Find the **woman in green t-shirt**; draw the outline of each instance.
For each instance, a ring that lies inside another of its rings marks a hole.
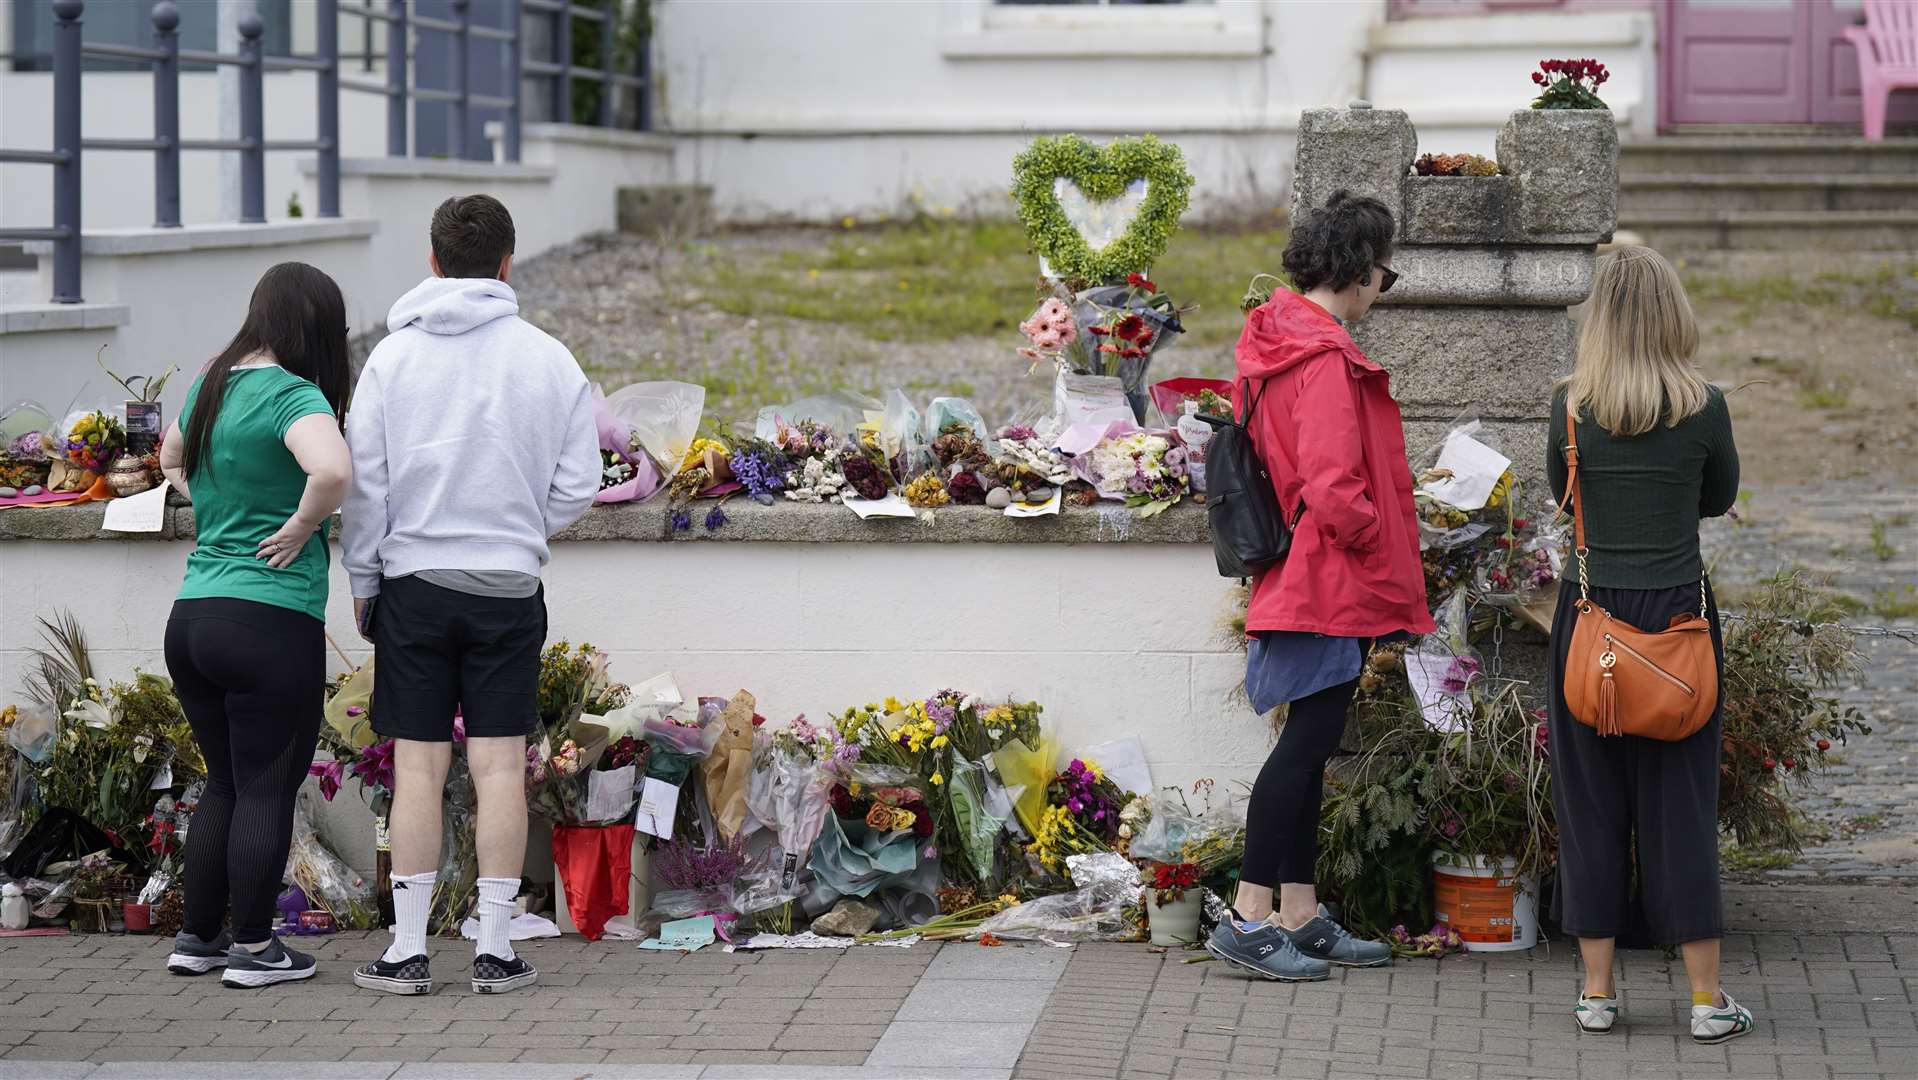
[[[166,662],[210,774],[186,846],[185,918],[167,966],[176,974],[197,975],[221,966],[229,986],[256,987],[313,976],[313,958],[286,948],[271,932],[271,919],[289,847],[295,796],[310,766],[322,718],[325,614],[329,555],[323,527],[345,497],[351,467],[341,423],[350,380],[344,301],[333,279],[309,265],[289,261],[270,268],[255,287],[243,327],[194,383],[177,422],[167,431],[161,450],[162,471],[194,505],[197,539],[165,634]],[[232,931],[223,929],[230,903]]]

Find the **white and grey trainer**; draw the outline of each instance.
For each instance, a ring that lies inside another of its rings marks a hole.
[[[1701,1005],[1692,1007],[1691,1028],[1694,1041],[1703,1044],[1713,1044],[1727,1041],[1750,1032],[1755,1025],[1751,1011],[1740,1005],[1729,995],[1720,991],[1724,1005]]]
[[[1609,1034],[1622,1015],[1617,999],[1607,996],[1588,996],[1580,998],[1574,1009],[1574,1017],[1580,1031],[1589,1034]]]
[[[175,975],[196,976],[227,965],[227,953],[232,946],[230,932],[223,929],[215,938],[209,941],[183,930],[176,934],[172,951],[167,962],[167,969]]]
[[[289,948],[276,936],[265,949],[256,953],[236,944],[227,954],[226,968],[222,975],[222,985],[233,988],[258,988],[279,983],[309,979],[316,975],[316,965],[313,957]]]

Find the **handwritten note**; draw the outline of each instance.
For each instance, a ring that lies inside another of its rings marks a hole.
[[[111,500],[107,503],[102,526],[103,530],[128,533],[159,532],[163,528],[167,493],[171,485],[163,480],[158,487],[135,495]]]

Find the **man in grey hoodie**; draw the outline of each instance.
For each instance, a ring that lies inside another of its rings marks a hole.
[[[355,481],[342,509],[342,548],[362,635],[376,645],[373,727],[395,741],[391,823],[394,940],[383,956],[355,971],[358,986],[408,995],[432,992],[425,937],[440,857],[442,789],[449,769],[458,713],[478,802],[479,933],[472,982],[475,992],[498,993],[533,983],[538,973],[512,949],[509,931],[525,847],[525,739],[536,727],[539,659],[548,626],[539,572],[548,558],[547,539],[585,513],[599,485],[600,461],[590,385],[566,347],[519,317],[515,294],[508,284],[516,235],[507,209],[488,195],[470,195],[444,201],[431,219],[430,277],[397,301],[387,317],[390,335],[374,349],[355,387],[346,425]]]

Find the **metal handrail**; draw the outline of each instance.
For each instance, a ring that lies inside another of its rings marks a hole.
[[[501,151],[508,162],[520,161],[525,77],[551,80],[554,121],[570,122],[573,79],[600,85],[599,125],[612,126],[616,88],[633,88],[638,98],[639,127],[647,126],[649,99],[648,54],[642,49],[636,73],[619,72],[614,65],[618,8],[577,7],[571,0],[507,0],[505,26],[475,25],[470,0],[452,0],[453,19],[415,16],[406,0],[313,0],[318,31],[312,54],[269,56],[263,54],[263,22],[253,13],[239,20],[240,43],[236,53],[180,48],[179,11],[173,0],[160,0],[151,7],[152,46],[84,42],[80,28],[86,0],[52,0],[53,137],[50,149],[0,149],[0,165],[46,165],[54,168],[52,226],[0,228],[0,239],[47,241],[53,244],[53,301],[81,302],[81,170],[83,151],[152,153],[155,166],[155,224],[161,228],[181,225],[180,155],[187,151],[237,152],[240,157],[241,223],[265,222],[265,153],[308,150],[318,153],[318,217],[339,217],[340,153],[338,98],[342,89],[386,97],[388,155],[408,157],[408,113],[413,101],[447,102],[452,110],[453,155],[463,158],[471,108],[498,109],[505,113]],[[82,61],[89,56],[151,64],[154,78],[154,133],[148,138],[82,138]],[[180,62],[239,68],[239,138],[185,139],[180,136]],[[267,71],[311,71],[317,79],[316,138],[268,141],[264,133],[263,74]],[[388,25],[385,81],[341,78],[338,24],[341,13]],[[451,88],[417,87],[409,80],[410,44],[415,32],[451,34],[455,39]],[[503,46],[505,94],[477,93],[471,82],[473,40]],[[575,64],[571,48],[575,18],[599,25],[601,63],[596,68]],[[553,56],[543,59],[525,58],[525,13],[552,20]]]

